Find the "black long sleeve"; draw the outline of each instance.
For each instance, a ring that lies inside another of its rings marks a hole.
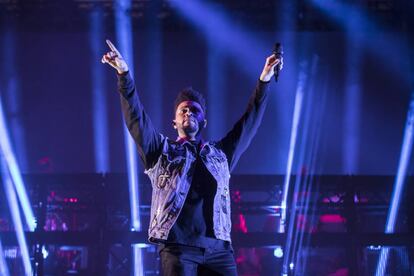
[[[126,125],[137,146],[139,154],[143,162],[145,169],[151,168],[156,161],[161,151],[162,135],[156,131],[147,113],[146,113],[140,100],[133,80],[129,72],[122,74],[118,74],[118,89],[120,94],[121,106]]]
[[[218,146],[225,152],[228,160],[230,171],[234,169],[242,153],[246,150],[260,125],[267,105],[268,93],[268,86],[269,82],[265,82],[258,80],[256,87],[249,100],[246,111],[229,132],[218,142]]]

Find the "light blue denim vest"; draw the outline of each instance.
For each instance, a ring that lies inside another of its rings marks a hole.
[[[149,229],[149,240],[154,242],[158,240],[167,240],[169,232],[179,216],[189,191],[193,175],[197,151],[196,147],[189,142],[179,143],[162,136],[162,152],[154,166],[144,172],[149,176],[153,188],[152,193],[151,213]],[[229,183],[230,175],[228,163],[226,156],[222,150],[218,149],[214,142],[203,143],[199,153],[201,159],[208,170],[217,182],[217,190],[214,198],[213,215],[214,234],[216,238],[222,240],[231,241],[230,233],[231,231],[231,221]]]

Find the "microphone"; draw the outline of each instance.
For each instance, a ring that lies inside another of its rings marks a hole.
[[[274,56],[275,54],[276,59],[281,59],[283,56],[283,49],[281,43],[275,43],[275,45],[273,51]],[[274,67],[274,69],[275,81],[278,82],[279,73],[281,69],[281,62]]]

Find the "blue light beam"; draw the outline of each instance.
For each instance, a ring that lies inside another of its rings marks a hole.
[[[206,34],[208,41],[215,43],[215,47],[225,53],[229,54],[234,60],[242,71],[244,71],[248,76],[256,78],[257,74],[257,69],[254,65],[263,60],[263,56],[254,53],[265,53],[270,51],[269,46],[262,45],[259,39],[251,34],[249,35],[246,29],[233,23],[226,15],[224,11],[220,11],[218,7],[217,8],[197,0],[187,1],[189,0],[170,0],[176,10],[185,18],[186,18],[199,29]]]
[[[363,8],[359,8],[354,4],[345,3],[345,1],[307,0],[323,12],[336,22],[342,25],[345,29],[353,38],[358,45],[365,47],[368,51],[376,56],[378,60],[384,62],[384,67],[390,73],[404,81],[409,82],[411,76],[400,73],[409,71],[402,67],[400,55],[409,56],[411,52],[403,40],[399,33],[386,32],[390,37],[383,39],[383,36],[377,36],[378,32],[384,29],[376,19],[365,12]],[[389,58],[383,58],[388,53],[400,53]]]
[[[4,158],[4,156],[0,156],[1,161],[2,175],[4,188],[14,227],[19,247],[20,247],[25,275],[32,275],[32,269],[30,261],[29,253],[24,233],[23,225],[20,214],[19,209],[18,203],[15,191],[13,187],[12,177],[8,167],[7,162]]]
[[[225,134],[224,120],[221,119],[226,109],[226,98],[222,95],[222,91],[224,91],[225,83],[225,75],[223,71],[224,65],[223,59],[225,58],[222,52],[215,48],[210,41],[209,45],[208,58],[208,99],[209,109],[207,112],[208,122],[214,122],[207,127],[209,136],[211,140]]]
[[[347,174],[357,174],[359,161],[359,140],[360,132],[359,134],[360,122],[361,90],[361,62],[362,60],[361,56],[362,52],[357,42],[354,38],[354,34],[350,33],[348,36],[346,75],[346,91],[344,95],[344,128],[343,133],[344,137],[344,141],[342,149],[343,162],[344,172]]]
[[[279,233],[284,233],[285,231],[287,211],[287,199],[289,191],[290,181],[292,170],[298,131],[300,120],[302,108],[302,104],[304,95],[304,89],[305,83],[307,79],[306,67],[306,63],[304,61],[300,66],[299,78],[297,86],[295,100],[293,117],[291,131],[289,149],[285,176],[284,183],[283,196],[281,206],[281,217],[279,227]]]
[[[135,144],[124,123],[124,135],[126,151],[130,201],[131,217],[131,226],[133,231],[141,231],[140,213],[139,206],[139,181],[137,172],[138,168],[137,156]],[[115,8],[115,18],[117,42],[120,51],[127,62],[131,76],[134,76],[132,41],[132,30],[130,14],[131,4],[131,0],[118,0],[114,2]],[[143,276],[143,270],[142,249],[136,244],[132,245],[133,251],[133,272],[134,276]]]
[[[8,114],[13,114],[8,118],[9,132],[13,138],[14,154],[21,170],[22,171],[28,170],[27,161],[27,156],[25,140],[25,132],[22,120],[23,119],[22,100],[21,82],[16,71],[17,60],[16,62],[17,52],[16,33],[17,33],[14,22],[6,22],[6,30],[1,34],[5,38],[1,45],[4,45],[1,55],[2,62],[0,63],[2,73],[2,77],[4,81],[4,102],[8,110]]]
[[[413,143],[414,121],[414,94],[413,92],[409,107],[404,134],[403,142],[400,157],[396,178],[394,183],[394,187],[391,199],[391,205],[388,212],[387,222],[386,224],[385,233],[393,233],[395,228],[397,218],[401,200],[401,196],[404,186],[410,159],[411,157]],[[376,276],[381,276],[385,275],[389,251],[390,248],[386,247],[381,249],[380,257],[377,266],[376,272]]]
[[[92,72],[91,84],[92,88],[92,105],[93,115],[94,137],[95,171],[99,173],[105,173],[109,171],[109,155],[108,151],[109,147],[108,136],[108,125],[106,95],[104,87],[104,79],[103,68],[99,62],[104,50],[102,44],[104,40],[103,29],[103,17],[102,10],[96,9],[90,14],[90,33],[89,42],[92,53],[92,62],[91,66]]]
[[[304,93],[305,85],[309,79],[314,79],[316,73],[318,62],[318,56],[314,55],[311,65],[310,75],[307,71],[307,62],[300,63],[300,72],[297,90],[291,136],[290,147],[288,160],[287,173],[285,177],[284,196],[284,203],[282,200],[282,206],[286,207],[282,211],[283,220],[281,219],[279,231],[285,231],[285,227],[287,214],[287,197],[290,187],[290,177],[293,165],[292,161],[295,156],[295,150],[296,144],[300,145],[298,158],[298,164],[305,164],[309,163],[310,173],[313,173],[313,162],[307,159],[312,159],[316,144],[317,138],[315,134],[318,128],[314,127],[311,132],[311,115],[314,93],[311,85],[307,84],[310,88],[306,92],[307,99],[304,103]],[[300,191],[305,191],[311,188],[312,182],[312,178],[308,176],[304,176],[302,172],[299,172],[296,177],[296,181],[293,190],[293,196],[290,206],[290,216],[288,226],[286,233],[285,252],[282,268],[282,275],[289,275],[289,264],[297,260],[297,246],[302,243],[303,233],[300,234],[295,224],[297,217],[297,210],[302,212],[303,208],[298,206],[298,203]],[[299,122],[301,126],[302,139],[300,144],[298,142]],[[303,119],[301,123],[300,120],[302,115]],[[311,150],[306,151],[308,148]],[[305,153],[308,153],[307,157]],[[304,112],[305,114],[301,115]]]
[[[0,275],[8,276],[10,275],[5,258],[3,249],[1,241],[1,238],[0,240]]]
[[[16,158],[13,152],[8,134],[6,122],[4,115],[3,107],[1,97],[0,98],[0,150],[3,155],[12,179],[19,199],[22,207],[26,223],[30,231],[34,231],[36,224],[35,218],[33,213],[29,199],[27,195],[25,187]]]
[[[116,6],[116,10],[115,15],[116,19],[117,45],[125,60],[127,61],[130,73],[133,77],[134,74],[132,40],[132,30],[130,18],[128,14],[130,9],[130,0],[118,0],[115,2]],[[127,167],[129,180],[131,212],[132,228],[137,231],[141,230],[139,207],[139,198],[138,179],[137,168],[138,170],[137,156],[135,144],[124,123],[124,133],[126,150],[127,160]]]

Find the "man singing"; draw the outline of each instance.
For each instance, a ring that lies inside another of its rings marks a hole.
[[[191,88],[181,91],[176,97],[173,126],[177,131],[178,139],[172,140],[157,132],[141,103],[127,64],[120,53],[111,42],[107,40],[110,51],[102,57],[102,62],[107,63],[118,71],[118,85],[122,109],[128,129],[136,144],[147,174],[152,182],[152,198],[149,231],[149,241],[159,244],[159,249],[163,275],[238,275],[231,244],[231,224],[229,183],[230,175],[241,155],[249,145],[261,122],[269,96],[267,90],[268,84],[274,74],[275,66],[282,66],[282,60],[273,55],[267,58],[262,72],[244,114],[223,139],[215,141],[205,141],[202,137],[202,130],[207,126],[205,101],[202,95]]]

